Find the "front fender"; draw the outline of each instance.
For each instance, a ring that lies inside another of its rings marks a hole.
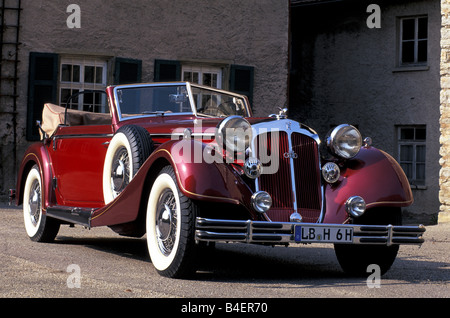
[[[166,143],[155,151],[168,160],[174,168],[176,174],[179,187],[185,196],[195,200],[209,201],[219,203],[229,203],[237,205],[241,204],[251,211],[249,204],[252,191],[231,166],[225,162],[222,156],[214,156],[214,161],[211,152],[213,148],[200,141],[183,139],[185,140],[173,141]]]
[[[323,223],[344,223],[349,216],[345,211],[345,202],[349,197],[357,195],[362,197],[366,201],[367,209],[373,208],[379,206],[387,206],[404,207],[413,204],[413,197],[408,180],[399,164],[388,154],[373,147],[362,148],[359,154],[354,158],[346,162],[345,166],[341,171],[341,177],[339,181],[332,185],[327,185],[325,190],[326,202],[326,214]]]
[[[157,148],[144,163],[130,183],[118,197],[106,206],[94,211],[91,220],[91,226],[111,225],[132,222],[138,218],[139,211],[146,207],[150,187],[163,166],[170,164],[174,169],[180,191],[186,196],[194,200],[198,200],[219,203],[227,203],[245,206],[251,213],[256,214],[249,206],[250,198],[252,193],[249,188],[229,165],[219,162],[208,163],[204,161],[203,156],[199,156],[199,151],[204,152],[206,145],[200,141],[183,139],[183,140],[168,141]]]

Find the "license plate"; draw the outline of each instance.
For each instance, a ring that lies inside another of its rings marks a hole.
[[[353,228],[349,227],[322,226],[296,225],[294,230],[295,238],[295,242],[308,243],[316,242],[329,243],[349,243],[353,242]]]

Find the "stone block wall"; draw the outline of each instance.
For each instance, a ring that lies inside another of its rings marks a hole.
[[[440,162],[441,168],[439,178],[440,191],[439,196],[441,205],[439,215],[439,222],[450,222],[450,0],[441,0],[441,12],[442,16],[441,27],[441,55],[440,74],[441,78],[440,107],[440,141],[441,145],[440,154],[441,155]]]

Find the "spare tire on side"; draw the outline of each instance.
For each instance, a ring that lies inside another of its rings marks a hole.
[[[143,127],[132,125],[128,125],[119,128],[111,140],[105,158],[103,172],[103,192],[105,205],[109,203],[113,200],[123,191],[152,152],[154,147],[152,139],[148,131]]]

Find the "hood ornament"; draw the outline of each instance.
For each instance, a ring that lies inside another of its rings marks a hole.
[[[276,118],[278,120],[282,119],[286,119],[287,118],[287,114],[288,108],[284,108],[278,107],[279,113],[277,114],[270,114],[269,117],[274,118]]]

